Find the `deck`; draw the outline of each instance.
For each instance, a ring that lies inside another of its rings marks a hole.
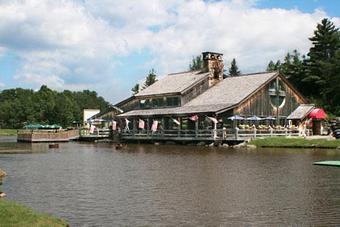
[[[81,130],[80,131],[80,135],[78,139],[78,140],[83,141],[93,141],[105,139],[109,139],[111,136],[111,130],[109,129],[99,129],[94,132],[91,133],[89,130],[90,129],[83,129]]]
[[[73,130],[20,130],[18,131],[17,140],[19,142],[66,142],[79,138],[79,130],[75,129]]]
[[[261,130],[254,129],[250,130],[241,130],[237,129],[233,130],[231,129],[227,130],[223,129],[212,129],[208,130],[164,130],[155,132],[147,131],[126,131],[121,134],[121,139],[126,141],[149,142],[157,141],[190,142],[198,143],[200,142],[209,143],[213,142],[220,143],[228,143],[241,142],[249,140],[260,137],[287,136],[299,136],[299,132],[294,130],[283,129]]]

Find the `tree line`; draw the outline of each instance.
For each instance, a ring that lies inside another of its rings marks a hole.
[[[280,71],[293,85],[305,97],[311,102],[326,109],[329,112],[338,116],[340,115],[340,31],[329,19],[324,18],[317,26],[313,36],[308,39],[312,42],[312,44],[307,55],[301,55],[298,50],[294,50],[293,52],[287,53],[283,61],[270,61],[267,67],[267,71]]]
[[[283,61],[278,60],[276,61],[271,60],[267,67],[267,72],[276,71],[281,72],[296,89],[311,103],[313,103],[325,109],[330,113],[339,116],[340,114],[340,30],[329,19],[324,18],[317,26],[313,36],[308,39],[313,43],[307,55],[301,55],[298,50],[295,50],[287,53]],[[203,69],[203,60],[201,56],[197,56],[192,59],[192,63],[188,66],[190,70],[199,70]],[[237,76],[241,74],[236,62],[235,57],[231,62],[228,68],[228,76]]]
[[[83,117],[83,109],[100,109],[101,111],[105,111],[109,109],[109,103],[104,100],[104,98],[98,96],[96,92],[87,90],[76,92],[65,90],[62,92],[58,92],[50,89],[44,85],[37,91],[34,91],[30,89],[25,89],[19,88],[3,90],[0,94],[0,128],[22,128],[24,125],[33,123],[48,124],[60,124],[64,127],[71,126],[74,121],[81,122]]]

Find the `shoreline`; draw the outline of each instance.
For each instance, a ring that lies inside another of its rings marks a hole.
[[[298,138],[276,137],[269,137],[267,138],[260,138],[253,140],[248,143],[250,145],[255,145],[256,147],[267,148],[287,148],[308,149],[314,148],[321,149],[336,149],[340,150],[340,140],[325,138],[317,138],[313,139],[309,138]]]
[[[24,205],[18,204],[15,202],[4,199],[0,199],[0,226],[37,226],[35,227],[43,226],[47,226],[62,227],[69,226],[65,220],[61,219],[48,214],[37,212],[30,208]]]

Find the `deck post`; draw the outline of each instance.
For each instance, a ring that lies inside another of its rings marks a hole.
[[[285,128],[285,136],[289,135],[288,134],[288,130],[289,129]]]
[[[161,137],[164,137],[165,121],[163,116],[162,118],[161,121]]]
[[[274,136],[273,135],[273,129],[270,125],[269,127],[270,137]]]
[[[182,118],[180,117],[178,118],[180,123],[178,126],[178,137],[180,137],[180,133],[182,124]]]
[[[147,121],[146,129],[147,135],[148,137],[149,135],[149,116],[146,121]]]
[[[255,126],[254,128],[254,138],[256,138],[257,134],[257,130]]]
[[[137,119],[133,118],[132,123],[133,125],[132,130],[132,134],[135,135],[136,133],[136,120]]]
[[[198,121],[199,120],[195,121],[195,138],[199,137],[198,136]]]
[[[237,127],[235,127],[235,140],[238,140],[239,136],[239,128]]]

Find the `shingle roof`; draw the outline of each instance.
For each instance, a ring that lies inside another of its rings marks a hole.
[[[265,73],[249,74],[233,77],[229,77],[217,84],[189,102],[184,105],[184,106],[172,108],[153,109],[141,110],[134,110],[118,115],[124,117],[133,116],[143,116],[175,114],[182,114],[189,113],[187,114],[202,113],[209,113],[209,112],[213,113],[230,108],[235,105],[239,103],[244,99],[253,93],[277,74],[276,72]]]
[[[313,109],[314,108],[314,104],[300,104],[287,118],[287,119],[296,120],[304,119]]]
[[[145,89],[141,91],[135,95],[136,97],[141,96],[160,94],[175,93],[180,93],[205,78],[208,77],[209,73],[202,73],[199,71],[188,71],[190,72],[185,72],[173,74],[170,74],[161,79]]]
[[[240,102],[255,91],[262,85],[272,78],[278,73],[275,72],[269,72],[263,73],[249,74],[232,77],[228,77],[205,92],[192,100],[185,105],[189,106],[219,104],[229,103],[230,104],[236,104]]]
[[[231,104],[220,104],[216,105],[211,105],[191,106],[187,106],[185,105],[181,107],[169,108],[153,109],[133,110],[119,115],[120,117],[139,116],[145,116],[166,115],[175,115],[186,114],[207,113],[214,113],[222,109],[225,109],[232,106]]]

